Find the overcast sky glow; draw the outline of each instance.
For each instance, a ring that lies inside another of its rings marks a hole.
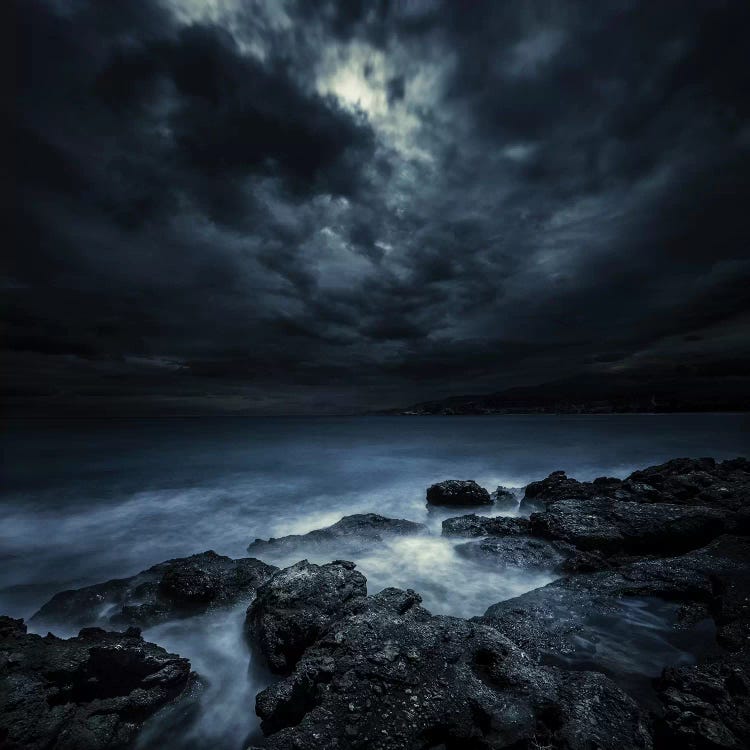
[[[421,0],[346,2],[195,0],[29,0],[18,3],[18,93],[15,134],[18,245],[3,265],[3,385],[17,411],[46,409],[210,413],[329,413],[394,405],[458,393],[487,391],[592,371],[691,366],[747,376],[750,272],[747,219],[750,178],[750,5],[737,1],[484,2]]]

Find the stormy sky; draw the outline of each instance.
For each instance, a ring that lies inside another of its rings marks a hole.
[[[336,413],[549,381],[567,375],[694,368],[730,378],[750,371],[750,118],[750,4],[744,1],[480,2],[476,1],[142,0],[20,0],[15,7],[15,84],[3,110],[12,117],[12,165],[3,178],[12,191],[15,238],[2,263],[2,386],[13,413]]]

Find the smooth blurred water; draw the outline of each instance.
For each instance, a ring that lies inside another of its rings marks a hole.
[[[602,475],[623,477],[633,470],[679,456],[731,457],[748,454],[750,420],[746,414],[704,415],[631,415],[436,417],[226,418],[51,422],[5,422],[1,436],[2,494],[0,518],[0,613],[28,617],[56,591],[133,574],[157,562],[210,549],[235,557],[244,556],[252,539],[304,532],[332,524],[346,514],[370,512],[427,523],[431,535],[393,539],[356,559],[372,593],[390,585],[418,590],[433,613],[467,616],[482,614],[489,605],[550,582],[552,573],[503,570],[458,556],[453,548],[461,541],[440,538],[440,521],[463,511],[427,511],[424,492],[428,485],[447,478],[474,479],[491,491],[499,485],[519,487],[561,468],[583,481]],[[241,636],[244,604],[228,612],[150,629],[145,636],[189,658],[210,684],[203,696],[201,717],[172,737],[174,747],[239,747],[257,727],[252,698],[268,678],[248,673],[248,655]],[[310,558],[320,563],[339,556],[323,548]],[[285,565],[295,561],[294,552],[267,561]]]

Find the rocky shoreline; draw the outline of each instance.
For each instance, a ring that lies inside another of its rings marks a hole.
[[[457,540],[456,551],[494,569],[550,570],[556,578],[552,583],[490,606],[483,615],[468,619],[430,614],[416,591],[390,588],[368,596],[366,579],[355,567],[357,555],[394,537],[428,534],[423,524],[371,514],[348,516],[332,526],[303,535],[251,542],[252,555],[299,554],[299,562],[282,569],[253,557],[234,560],[211,551],[159,564],[137,575],[55,595],[29,620],[33,626],[83,628],[74,639],[29,634],[23,621],[0,617],[0,749],[132,748],[143,725],[161,711],[194,709],[200,680],[186,660],[142,639],[140,628],[248,603],[244,634],[255,656],[274,677],[255,699],[264,738],[237,738],[237,747],[450,750],[512,749],[743,748],[750,746],[750,467],[747,460],[677,459],[618,479],[605,477],[582,483],[558,471],[520,491],[501,487],[491,493],[470,480],[448,480],[427,489],[427,504],[464,513],[442,521],[442,536]],[[322,548],[336,556],[320,566],[301,558]],[[480,513],[512,509],[511,516],[485,516]]]

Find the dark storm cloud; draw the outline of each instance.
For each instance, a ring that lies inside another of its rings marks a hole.
[[[713,375],[745,373],[749,270],[746,210],[750,180],[750,66],[746,47],[750,10],[744,2],[483,3],[423,2],[215,2],[138,0],[126,3],[28,1],[16,4],[17,80],[13,132],[17,244],[3,265],[3,384],[17,410],[212,412],[341,411],[542,381],[593,369],[690,367]]]

